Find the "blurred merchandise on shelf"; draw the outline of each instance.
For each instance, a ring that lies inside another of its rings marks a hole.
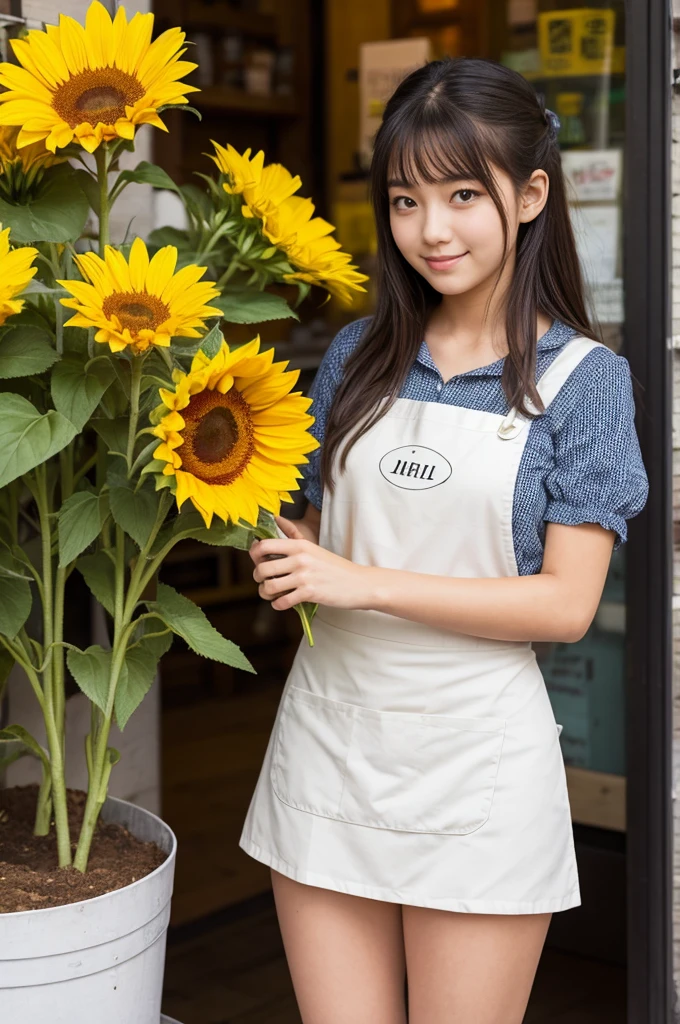
[[[398,85],[410,72],[430,59],[430,41],[426,38],[407,39],[363,44],[360,48],[359,71],[360,95],[360,141],[359,150],[363,167],[367,168],[370,163],[375,133],[380,125],[385,104]]]
[[[446,11],[450,11],[456,9],[458,6],[458,0],[417,0],[419,10],[424,13]]]
[[[583,93],[577,92],[561,92],[556,95],[555,108],[561,123],[558,138],[561,145],[583,145],[586,141],[586,134],[582,117],[585,99]]]

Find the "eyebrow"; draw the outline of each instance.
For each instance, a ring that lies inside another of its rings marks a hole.
[[[468,175],[456,175],[449,177],[440,179],[436,184],[454,184],[463,181],[469,181],[478,180]],[[388,188],[396,187],[409,188],[413,188],[417,187],[417,183],[413,182],[409,182],[400,178],[390,178],[387,183]]]

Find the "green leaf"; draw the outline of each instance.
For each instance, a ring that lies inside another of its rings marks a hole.
[[[190,530],[192,538],[213,546],[233,547],[242,550],[249,550],[252,543],[252,527],[246,527],[241,525],[227,524],[214,515],[210,529],[206,528],[203,519],[197,511],[191,511],[184,511],[174,519],[173,528],[176,533],[183,533]],[[183,507],[187,509],[188,503]]]
[[[77,431],[74,425],[57,411],[51,410],[42,416],[26,398],[10,393],[1,393],[0,398],[0,488],[51,457],[63,449],[74,437]]]
[[[60,510],[58,524],[59,548],[59,567],[66,567],[73,561],[99,536],[101,529],[109,514],[108,496],[87,491],[78,491],[66,500]]]
[[[265,292],[250,292],[244,291],[239,294],[228,292],[214,299],[210,303],[222,311],[223,317],[227,322],[246,324],[290,318],[299,319],[297,315],[280,296]]]
[[[197,221],[209,223],[212,213],[212,205],[206,193],[194,185],[191,184],[181,185],[179,191],[181,196],[189,213],[193,215]]]
[[[159,508],[159,495],[149,486],[142,486],[135,491],[135,481],[127,480],[121,473],[109,471],[109,479],[111,512],[115,521],[135,542],[140,548],[144,547],[154,526]]]
[[[180,189],[164,169],[147,161],[142,161],[133,169],[121,171],[111,191],[118,191],[119,187],[129,183],[137,183],[148,184],[156,188],[171,190],[180,195]]]
[[[115,613],[115,569],[112,561],[104,551],[100,551],[94,554],[82,556],[78,559],[77,568],[85,580],[86,584],[97,601],[107,610],[112,617]]]
[[[74,171],[77,180],[91,207],[97,216],[99,216],[100,208],[100,202],[99,187],[95,178],[83,168],[79,168]]]
[[[102,397],[115,378],[115,369],[108,357],[100,357],[86,369],[84,361],[71,357],[66,357],[61,360],[52,372],[51,383],[51,391],[56,410],[73,423],[77,430],[81,430],[97,407]]]
[[[165,226],[153,230],[149,235],[148,240],[149,246],[157,249],[171,244],[181,250],[188,249],[190,245],[188,233],[184,230],[171,226]]]
[[[40,241],[63,243],[77,240],[82,233],[89,210],[89,204],[78,178],[69,164],[57,166],[48,170],[28,202],[24,204],[15,204],[0,198],[0,222],[11,229],[12,243],[24,244]]]
[[[115,419],[102,418],[97,418],[92,420],[92,425],[106,445],[109,452],[116,455],[121,455],[125,457],[127,448],[129,429],[129,419],[126,417],[119,417]]]
[[[0,336],[0,378],[13,378],[42,373],[60,359],[53,345],[51,335],[39,327],[10,323]]]
[[[171,632],[164,636],[143,637],[131,648],[126,652],[124,666],[125,670],[119,678],[115,699],[115,713],[118,726],[122,730],[151,687],[155,678],[160,657],[171,647],[173,637]],[[148,632],[158,632],[162,623],[147,619],[144,624]]]
[[[67,664],[70,671],[79,687],[88,699],[103,711],[106,711],[111,669],[112,652],[105,650],[99,645],[94,645],[89,647],[84,651],[69,649],[67,655]]]
[[[199,344],[200,349],[211,359],[220,351],[224,338],[223,334],[218,325],[215,325],[203,338]]]
[[[49,773],[50,765],[46,751],[26,729],[18,725],[12,725],[0,730],[0,770],[27,754],[35,757],[41,761],[45,770]]]
[[[158,583],[157,601],[147,603],[149,610],[156,612],[166,625],[182,638],[194,652],[204,657],[251,672],[256,671],[238,647],[219,633],[210,623],[202,610],[191,601],[166,584]]]
[[[26,579],[7,576],[2,579],[0,590],[0,633],[13,640],[25,623],[30,613],[32,604],[32,597],[30,584]],[[21,564],[8,551],[0,549],[0,566],[21,574]]]

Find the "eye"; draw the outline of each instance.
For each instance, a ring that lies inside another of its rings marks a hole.
[[[463,205],[467,205],[476,197],[480,195],[478,191],[471,189],[460,189],[455,192],[453,198],[458,197],[458,204]]]
[[[403,196],[396,196],[390,200],[392,206],[398,210],[408,210],[412,209],[417,205],[411,197],[401,195]]]

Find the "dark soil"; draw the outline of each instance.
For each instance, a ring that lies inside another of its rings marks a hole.
[[[73,868],[60,869],[57,862],[56,839],[53,825],[49,836],[35,837],[33,831],[37,792],[36,785],[0,790],[0,914],[59,906],[92,898],[126,886],[151,872],[166,859],[166,855],[154,844],[139,841],[120,825],[99,822],[94,837],[87,872],[83,874]],[[68,790],[68,799],[72,841],[77,838],[87,795],[82,791]]]

